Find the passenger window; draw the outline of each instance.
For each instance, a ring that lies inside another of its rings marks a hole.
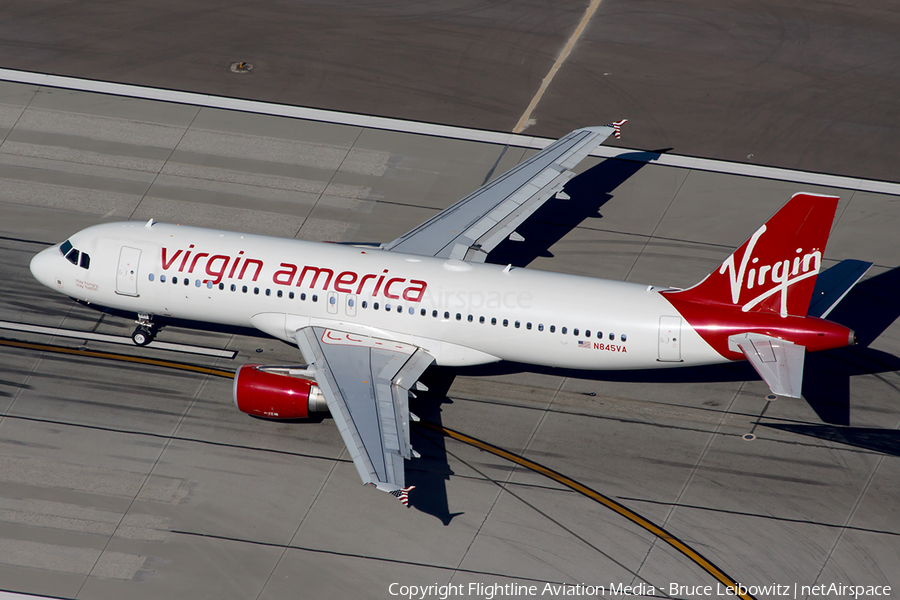
[[[613,333],[609,333],[609,339],[610,341],[614,341],[615,338],[615,334]]]
[[[485,318],[484,316],[480,316],[479,319],[479,323],[481,323],[481,324],[485,323]]]
[[[415,313],[415,309],[412,307],[411,306],[408,310],[408,311],[410,315],[414,315]]]
[[[456,313],[456,320],[459,321],[460,321],[462,317],[461,313]]]
[[[328,300],[329,302],[329,304],[334,305],[336,304],[336,297],[334,296],[330,296]]]
[[[305,301],[306,299],[306,295],[305,293],[301,293],[300,295],[300,299],[301,301]]]
[[[178,281],[178,279],[177,277],[173,277],[172,280],[173,285],[177,285]]]
[[[81,254],[80,263],[80,267],[85,269],[89,269],[90,265],[90,258],[88,254],[83,252]]]
[[[289,299],[294,299],[295,297],[295,295],[293,291],[292,291],[290,292],[289,293]]]
[[[218,286],[219,290],[222,291],[226,288],[225,287],[224,283],[219,283]]]
[[[532,324],[531,322],[527,322],[526,324],[526,328],[527,330],[531,330],[532,328]]]
[[[491,323],[492,325],[496,325],[497,323],[497,319],[495,318],[491,318]]]
[[[555,333],[556,329],[555,325],[551,325],[550,327],[550,331],[551,333]]]
[[[427,312],[426,309],[422,308],[420,312],[421,316],[426,316]]]
[[[207,287],[208,289],[212,289],[214,287],[212,281],[207,280]]]
[[[246,286],[242,286],[242,291],[243,293],[247,293],[248,291],[248,287]]]
[[[574,336],[578,336],[579,335],[579,331],[576,327],[574,330],[573,328],[573,334]]]
[[[195,279],[195,287],[197,287],[199,288],[201,284],[201,282],[198,278],[196,281]]]
[[[265,291],[265,295],[268,296],[272,295],[271,294],[271,290],[267,288]]]
[[[257,287],[255,287],[253,293],[256,295],[260,294],[259,293],[259,288]]]
[[[283,297],[283,292],[282,290],[278,290],[277,293],[277,297],[279,298]]]
[[[514,323],[515,328],[520,328],[520,324],[521,325],[519,321],[515,321],[515,325]]]
[[[544,328],[543,324],[539,324],[538,327],[538,331],[543,331],[544,329]]]
[[[444,318],[445,320],[449,320],[450,318],[450,313],[447,311],[445,311],[444,314]]]
[[[379,308],[379,304],[380,303],[377,302],[373,303],[373,308],[374,310],[378,310]]]
[[[467,318],[468,322],[473,322],[473,315],[469,314]]]
[[[230,289],[232,292],[236,292],[237,288],[235,284],[231,284]]]
[[[567,328],[566,327],[562,327],[561,330],[561,332],[564,336],[567,332]]]
[[[312,302],[317,302],[317,300],[318,298],[316,294],[313,294],[311,298]]]
[[[349,297],[347,301],[349,307],[353,307],[355,304],[353,297]]]
[[[509,319],[504,319],[502,323],[504,327],[507,327],[509,323],[508,320]]]
[[[590,330],[585,330],[585,337],[589,338],[591,337],[591,333]]]
[[[403,313],[402,306],[398,305],[397,308],[397,312],[399,313]]]
[[[361,305],[363,309],[365,309],[369,306],[368,305],[367,301],[362,301]]]
[[[151,273],[149,275],[149,281],[154,281],[154,275],[155,274]]]
[[[389,312],[391,309],[391,305],[387,303],[385,305],[385,310]]]
[[[603,333],[600,331],[598,331],[596,335],[597,339],[602,339],[603,337]]]
[[[164,282],[163,283],[166,281],[166,277],[163,273],[161,276],[160,274],[160,282]]]
[[[622,342],[625,342],[627,338],[626,334],[621,334],[620,338]]]

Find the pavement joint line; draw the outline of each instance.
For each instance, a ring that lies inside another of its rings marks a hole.
[[[134,346],[132,339],[128,337],[65,329],[12,322],[0,321],[0,329],[42,334],[61,337],[90,340],[116,344]],[[236,357],[238,351],[211,348],[167,342],[161,342],[154,340],[147,347],[178,352],[232,359]]]
[[[738,581],[726,574],[714,564],[668,531],[658,526],[612,499],[568,477],[540,464],[473,437],[440,425],[420,421],[418,425],[510,461],[556,481],[603,505],[636,524],[671,546],[719,581],[735,590],[735,596],[747,600],[755,600],[754,596],[740,591]]]
[[[440,425],[421,421],[418,426],[477,448],[514,463],[557,482],[597,502],[636,524],[671,546],[696,564],[719,581],[739,591],[738,582],[726,574],[710,561],[669,532],[653,523],[616,501],[570,478],[544,466],[488,443]],[[66,348],[62,347],[5,340],[0,340],[0,346],[8,346],[116,359],[204,373],[233,379],[234,373],[226,371],[173,362],[123,355]],[[750,593],[739,593],[738,596],[745,600],[756,600]],[[175,440],[176,436],[160,436]]]
[[[578,40],[601,2],[601,0],[592,0],[572,35],[570,37],[546,76],[543,79],[541,85],[517,123],[513,130],[514,133],[520,133],[533,123],[531,116],[556,74],[567,59]]]
[[[554,141],[548,138],[368,115],[280,104],[260,101],[70,77],[10,69],[0,69],[0,81],[103,94],[291,118],[436,137],[537,149],[542,149]],[[702,171],[744,176],[843,189],[900,195],[900,183],[818,173],[782,168],[608,146],[599,146],[589,155],[598,158],[613,158]]]

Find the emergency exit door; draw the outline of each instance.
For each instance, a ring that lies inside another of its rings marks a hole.
[[[682,321],[681,317],[669,316],[660,316],[659,333],[658,360],[662,362],[681,362],[681,329]]]
[[[131,247],[121,246],[116,281],[116,292],[121,295],[138,296],[137,285],[138,272],[141,250]]]

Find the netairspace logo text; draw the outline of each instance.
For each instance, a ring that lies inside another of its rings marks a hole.
[[[744,598],[760,596],[786,597],[795,600],[802,598],[843,598],[857,600],[865,598],[886,597],[891,595],[892,586],[876,585],[851,585],[839,583],[808,585],[793,584],[789,585],[774,583],[766,585],[686,585],[671,583],[666,587],[657,588],[642,582],[632,585],[617,584],[601,585],[573,584],[554,584],[550,583],[525,585],[516,583],[498,584],[473,583],[464,584],[407,585],[398,583],[391,583],[388,590],[390,596],[414,600],[436,599],[445,600],[455,597],[469,597],[484,600],[513,597],[518,598],[531,596],[560,597],[650,596]]]

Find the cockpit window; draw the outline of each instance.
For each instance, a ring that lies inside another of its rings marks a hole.
[[[81,252],[73,247],[70,241],[68,239],[59,246],[60,251],[67,260],[74,265],[88,270],[90,266],[90,257],[87,253]]]

